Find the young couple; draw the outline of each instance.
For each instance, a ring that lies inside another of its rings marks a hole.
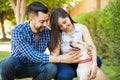
[[[101,66],[101,61],[98,57],[97,59],[96,49],[90,36],[90,34],[87,28],[83,25],[74,22],[66,11],[61,8],[57,8],[52,11],[50,18],[50,24],[51,30],[47,27],[48,15],[48,8],[41,3],[39,2],[32,2],[28,7],[28,14],[29,22],[27,22],[23,24],[18,25],[12,30],[11,45],[11,55],[5,59],[0,62],[1,74],[2,80],[13,80],[16,78],[25,78],[30,77],[34,80],[49,80],[53,78],[55,78],[55,80],[72,80],[76,75],[76,70],[80,55],[80,51],[70,50],[69,43],[69,41],[79,40],[83,40],[88,44],[93,46],[91,53],[92,55],[93,61],[91,69],[91,73],[90,78],[94,78],[96,74],[97,62],[99,67]],[[44,53],[44,52],[48,46],[51,53],[51,55]],[[63,54],[63,53],[67,53],[68,54]]]

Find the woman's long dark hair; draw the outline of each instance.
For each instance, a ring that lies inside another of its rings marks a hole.
[[[52,51],[57,47],[59,47],[57,46],[61,44],[61,32],[62,32],[59,27],[58,23],[58,19],[59,17],[64,18],[68,17],[73,25],[73,23],[75,23],[70,16],[64,9],[60,8],[57,8],[53,10],[50,17],[50,25],[51,29],[50,34],[50,42],[49,47],[50,53]]]

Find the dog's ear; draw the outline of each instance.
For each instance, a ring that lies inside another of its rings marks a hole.
[[[81,42],[79,41],[76,42],[79,44],[81,44]]]
[[[82,41],[75,41],[79,44],[84,44],[84,42]]]

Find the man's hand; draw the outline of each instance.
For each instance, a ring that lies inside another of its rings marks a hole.
[[[80,53],[80,51],[71,51],[65,54],[61,55],[61,62],[64,63],[78,63],[80,60],[81,55],[82,56]]]

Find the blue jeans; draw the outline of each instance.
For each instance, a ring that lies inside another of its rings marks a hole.
[[[50,63],[42,65],[38,64],[24,64],[20,62],[17,58],[13,57],[9,57],[5,59],[1,62],[1,74],[2,80],[14,80],[14,78],[20,78],[18,79],[22,78],[26,78],[30,77],[34,79],[32,80],[49,80],[53,78],[56,74],[57,72],[57,68],[55,64]]]
[[[73,80],[74,77],[77,77],[76,71],[78,64],[74,63],[76,64],[67,64],[59,63],[61,64],[57,64],[58,72],[57,70],[57,75],[55,76],[55,80]],[[102,62],[101,60],[98,56],[97,58],[97,65],[100,69]]]

